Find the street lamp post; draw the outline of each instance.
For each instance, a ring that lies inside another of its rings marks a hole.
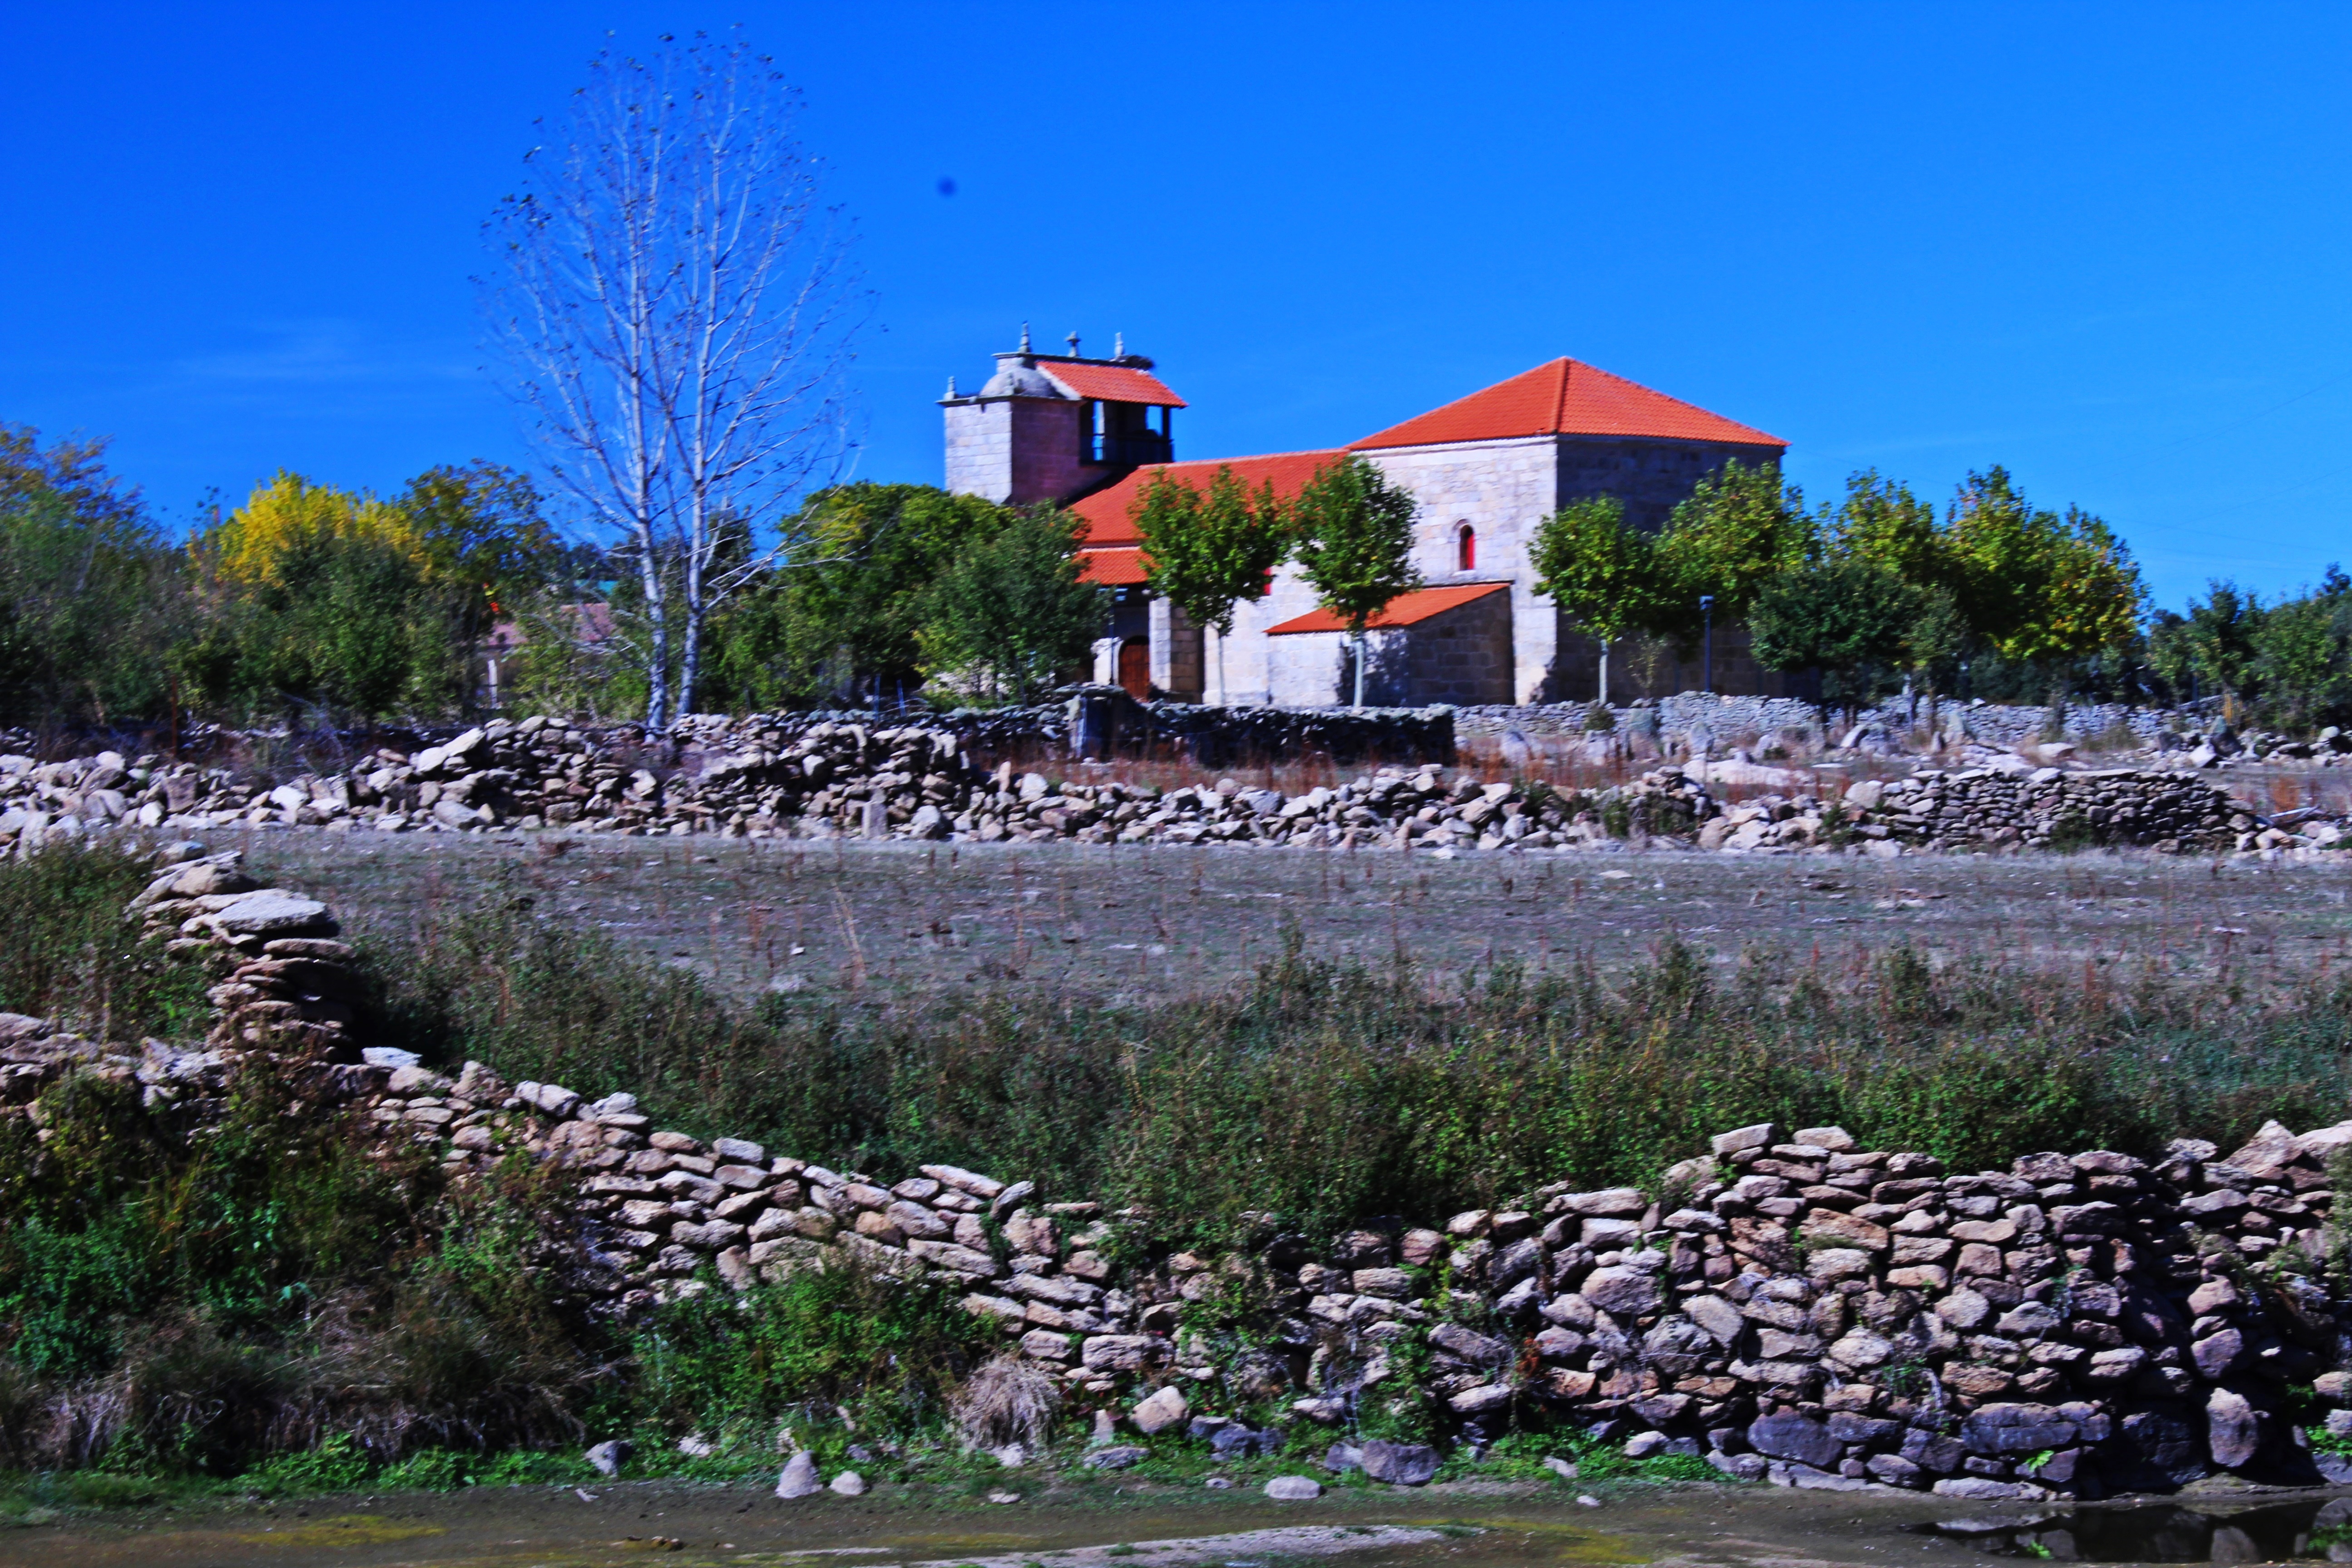
[[[1712,643],[1712,606],[1716,599],[1710,595],[1702,595],[1698,600],[1703,615],[1703,689],[1708,694],[1713,694]]]

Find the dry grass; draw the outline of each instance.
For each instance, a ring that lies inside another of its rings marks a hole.
[[[956,1391],[950,1403],[950,1418],[965,1444],[972,1449],[992,1450],[1018,1443],[1033,1453],[1044,1448],[1061,1405],[1060,1388],[1053,1378],[1010,1351],[980,1366]]]

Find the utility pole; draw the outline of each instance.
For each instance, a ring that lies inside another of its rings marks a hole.
[[[1708,694],[1713,694],[1712,637],[1712,606],[1716,599],[1710,595],[1702,595],[1698,600],[1703,616],[1703,689]]]

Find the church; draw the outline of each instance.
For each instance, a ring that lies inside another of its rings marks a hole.
[[[1632,523],[1655,531],[1703,478],[1734,458],[1749,467],[1780,460],[1785,441],[1573,359],[1559,358],[1338,448],[1184,461],[1175,456],[1175,414],[1188,405],[1156,374],[1154,362],[1117,344],[1108,359],[1084,356],[1034,353],[1024,327],[1019,348],[995,355],[996,370],[976,394],[945,396],[946,488],[1013,505],[1062,503],[1082,519],[1081,573],[1108,590],[1113,606],[1094,673],[1139,697],[1244,705],[1317,706],[1348,702],[1354,688],[1350,639],[1291,563],[1277,569],[1264,597],[1238,605],[1231,636],[1197,626],[1149,591],[1131,510],[1153,474],[1164,469],[1205,493],[1218,468],[1229,467],[1252,491],[1269,479],[1279,496],[1293,497],[1319,468],[1357,453],[1419,501],[1414,560],[1424,585],[1392,601],[1366,637],[1366,702],[1383,706],[1514,704],[1592,700],[1600,651],[1537,592],[1530,552],[1538,523],[1566,504],[1601,493],[1619,497]],[[1748,658],[1743,629],[1718,626],[1711,673],[1667,647],[1615,647],[1609,664],[1612,701],[1705,688],[1736,694],[1782,695],[1783,681]]]

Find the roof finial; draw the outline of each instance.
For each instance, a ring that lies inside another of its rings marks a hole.
[[[1030,324],[1024,321],[1022,327],[1019,352],[1025,354],[1032,352],[1031,343]]]
[[[957,398],[959,395],[955,378],[951,372],[948,379],[945,396],[950,400]]]
[[[1113,359],[1123,359],[1126,355],[1123,340],[1123,332],[1115,332]]]
[[[1080,341],[1079,334],[1074,331],[1066,336],[1065,341],[1069,346],[1070,353],[1073,358],[1079,357],[1079,346]]]

